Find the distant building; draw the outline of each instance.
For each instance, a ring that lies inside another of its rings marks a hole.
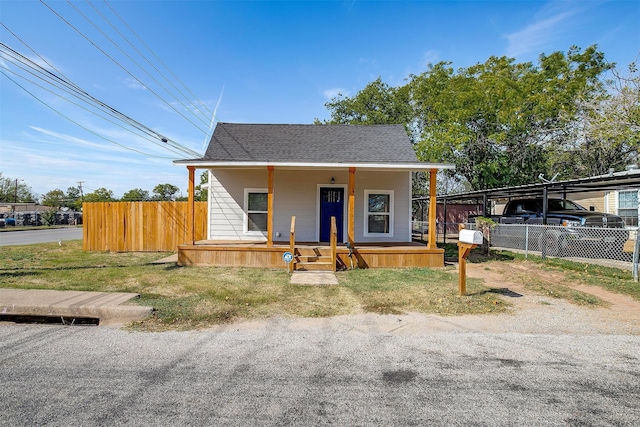
[[[36,203],[0,203],[0,214],[9,215],[19,212],[32,212],[36,211],[41,212],[47,211],[56,210],[56,208],[47,206],[40,205]]]

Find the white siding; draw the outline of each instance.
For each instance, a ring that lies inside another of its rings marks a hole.
[[[587,192],[581,193],[567,194],[567,198],[576,202],[581,205],[587,209],[593,207],[595,211],[602,212],[607,212],[606,207],[604,201],[604,192],[600,191],[594,192]]]
[[[209,183],[209,240],[266,240],[266,237],[244,234],[244,187],[267,187],[267,170],[246,170],[216,169],[210,172]]]
[[[411,188],[407,176],[411,172],[392,172],[360,171],[356,170],[356,176],[355,231],[355,242],[411,242],[411,213],[409,208],[411,196]],[[383,236],[377,237],[369,235],[365,237],[365,212],[367,200],[365,200],[365,190],[394,190],[394,198],[393,236]]]
[[[605,205],[605,209],[603,212],[616,214],[617,213],[617,209],[615,205],[616,199],[617,199],[616,194],[617,192],[613,191],[615,192],[605,192],[604,201]]]
[[[317,183],[323,183],[329,184],[333,176],[336,183],[345,182],[344,178],[348,179],[348,173],[333,171],[305,171],[281,170],[275,169],[274,174],[274,240],[284,240],[288,242],[291,217],[296,215],[296,240],[302,242],[314,242],[318,240],[317,233]],[[277,237],[277,232],[281,233],[281,237]]]
[[[411,242],[410,217],[410,201],[411,195],[410,172],[373,172],[356,170],[355,221],[355,242]],[[291,217],[296,215],[296,240],[302,242],[314,242],[318,240],[319,223],[318,216],[319,203],[318,186],[339,186],[345,188],[345,206],[344,239],[346,240],[347,228],[346,219],[347,213],[349,172],[345,170],[338,171],[324,170],[311,171],[281,170],[276,168],[274,172],[274,192],[273,237],[274,241],[288,241]],[[256,240],[256,236],[246,235],[243,228],[244,208],[244,188],[267,188],[268,173],[265,169],[216,169],[211,172],[209,187],[210,209],[209,240]],[[394,190],[394,236],[364,237],[364,228],[365,190]]]

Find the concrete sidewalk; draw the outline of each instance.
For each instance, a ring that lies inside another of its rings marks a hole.
[[[121,305],[133,298],[138,298],[139,294],[131,293],[40,290],[6,289],[0,289],[0,320],[10,320],[18,318],[61,318],[63,323],[73,323],[75,319],[97,319],[97,323],[101,325],[112,324],[125,324],[148,317],[152,312],[154,308],[131,305]]]
[[[325,285],[336,285],[339,283],[336,276],[334,272],[326,271],[294,271],[291,276],[290,282],[291,284],[314,285],[322,286]]]

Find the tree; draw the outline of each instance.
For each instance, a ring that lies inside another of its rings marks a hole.
[[[442,63],[422,75],[413,78],[411,84],[415,85],[414,98],[420,117],[427,120],[423,123],[423,136],[417,147],[418,155],[428,159],[433,154],[440,156],[438,160],[456,163],[456,171],[464,176],[475,190],[535,182],[539,173],[550,174],[552,154],[571,136],[569,131],[579,118],[576,99],[595,99],[602,93],[600,78],[610,67],[596,47],[592,46],[583,51],[573,46],[567,53],[557,52],[550,55],[541,55],[537,67],[530,63],[515,63],[514,59],[492,57],[486,62],[455,72]],[[565,178],[575,177],[566,170]]]
[[[195,201],[208,201],[208,171],[203,171],[200,176],[200,184],[195,186],[195,192],[194,197]]]
[[[208,171],[203,171],[200,176],[200,183],[194,187],[194,201],[208,201]],[[188,196],[174,197],[174,201],[188,201]]]
[[[31,187],[24,183],[24,180],[11,178],[7,177],[3,177],[2,172],[0,172],[0,202],[11,203],[16,203],[35,202],[37,198],[36,194],[32,192]]]
[[[375,81],[368,84],[352,98],[344,97],[341,94],[324,105],[331,111],[331,120],[323,124],[357,124],[361,125],[380,124],[404,124],[410,137],[414,136],[412,125],[414,118],[411,106],[409,86],[392,87],[384,83],[379,76]],[[317,119],[315,124],[321,124]]]
[[[45,225],[50,226],[55,225],[57,218],[56,211],[50,210],[43,212],[41,215],[42,220]]]
[[[66,198],[65,194],[62,190],[58,189],[54,189],[44,194],[42,198],[41,204],[45,206],[49,206],[58,209],[63,206],[65,206],[65,198]]]
[[[175,199],[176,192],[177,194],[179,190],[178,187],[168,183],[164,184],[159,184],[153,188],[153,194],[154,192],[153,200],[167,201],[171,201]]]
[[[541,55],[536,66],[531,63],[516,63],[514,59],[505,57],[490,57],[486,62],[455,70],[448,61],[429,66],[427,72],[411,76],[407,84],[397,88],[390,88],[378,79],[353,97],[336,99],[326,104],[334,123],[403,123],[413,140],[418,158],[424,161],[455,163],[458,176],[464,177],[474,190],[535,182],[540,173],[549,174],[557,154],[571,136],[570,130],[579,121],[580,111],[575,101],[597,99],[603,92],[601,77],[610,67],[595,45],[583,50],[573,46],[565,53],[556,51],[550,55]],[[575,177],[566,170],[566,178]]]
[[[82,206],[82,197],[80,189],[77,187],[68,187],[66,195],[66,206],[73,209],[73,210],[77,211],[81,210]]]
[[[86,194],[84,197],[84,202],[108,202],[116,200],[112,191],[105,188],[98,188],[94,192]]]
[[[146,201],[150,200],[149,191],[138,188],[135,188],[124,193],[123,197],[122,197],[121,201]]]
[[[590,176],[606,174],[610,170],[624,170],[627,165],[637,163],[640,143],[640,77],[635,63],[631,63],[625,76],[615,68],[611,71],[613,77],[605,82],[606,91],[600,97],[590,100],[577,100],[577,108],[580,112],[580,120],[571,130],[574,134],[554,160],[554,169],[561,170],[573,169],[581,176]]]

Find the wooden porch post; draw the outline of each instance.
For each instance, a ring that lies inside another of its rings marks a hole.
[[[353,248],[354,242],[354,233],[355,225],[354,227],[355,215],[355,175],[356,167],[350,167],[349,170],[348,195],[348,218],[347,239]]]
[[[428,235],[428,249],[437,249],[436,240],[437,232],[436,227],[436,179],[437,169],[430,169],[429,173],[430,177],[430,187],[428,227],[429,232]]]
[[[188,194],[188,201],[187,224],[187,240],[189,244],[194,245],[195,243],[195,206],[194,187],[195,167],[191,166],[187,166],[188,171],[189,175]]]
[[[272,248],[273,244],[273,184],[274,166],[268,166],[268,199],[267,222],[267,246]]]

